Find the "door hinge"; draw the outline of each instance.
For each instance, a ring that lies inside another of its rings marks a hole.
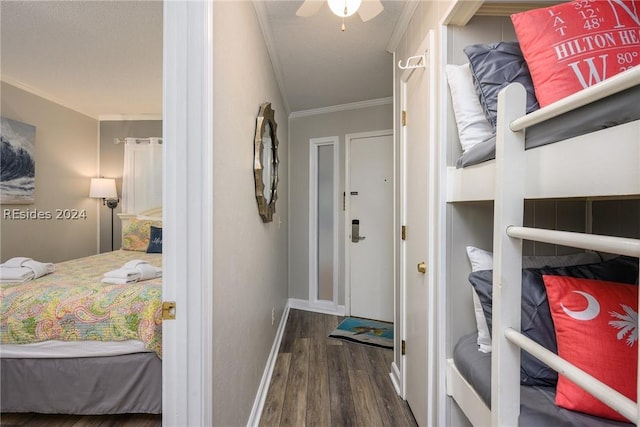
[[[162,306],[162,319],[165,320],[175,320],[176,312],[176,303],[171,301],[163,301]]]
[[[402,340],[401,347],[401,354],[404,355],[406,354],[406,341],[404,340]]]
[[[402,225],[401,228],[401,240],[406,240],[407,236],[407,230],[405,225]]]
[[[407,124],[407,114],[406,110],[402,110],[401,117],[402,126],[406,126]]]

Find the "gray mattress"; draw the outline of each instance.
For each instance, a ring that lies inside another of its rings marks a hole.
[[[580,135],[626,123],[640,119],[640,86],[636,86],[610,96],[576,110],[569,112],[550,120],[528,128],[525,133],[525,147],[528,149],[556,142]],[[480,163],[495,158],[495,135],[469,149],[457,160],[456,167],[460,168]]]
[[[521,402],[519,426],[563,427],[576,426],[584,427],[609,426],[626,426],[633,425],[612,420],[596,417],[581,413],[560,408],[555,405],[555,387],[533,386],[521,386]],[[477,332],[461,338],[454,348],[454,363],[461,374],[474,388],[489,407],[491,398],[491,353],[483,353],[478,351],[477,340]]]
[[[126,355],[101,357],[46,359],[36,359],[4,358],[0,359],[0,413],[18,413],[31,412],[49,414],[68,414],[91,415],[127,413],[147,413],[158,414],[162,412],[162,368],[161,361],[155,353],[136,353]]]

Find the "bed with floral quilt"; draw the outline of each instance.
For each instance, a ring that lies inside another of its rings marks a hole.
[[[1,382],[0,411],[5,412],[22,412],[86,414],[145,413],[162,413],[162,371],[161,367],[162,333],[162,280],[160,276],[145,280],[135,278],[125,283],[104,283],[105,273],[120,269],[129,262],[142,263],[156,268],[161,277],[162,254],[130,250],[117,251],[85,257],[56,264],[54,272],[36,279],[16,284],[2,284],[0,295],[0,338]]]

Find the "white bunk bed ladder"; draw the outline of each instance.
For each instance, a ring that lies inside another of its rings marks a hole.
[[[524,239],[636,257],[640,257],[640,240],[607,236],[522,227],[525,186],[524,127],[516,125],[517,131],[511,130],[515,119],[524,115],[526,93],[520,84],[512,84],[501,92],[498,99],[498,130],[496,142],[496,174],[494,216],[493,335],[492,372],[492,426],[518,426],[520,402],[520,348],[525,350],[636,424],[640,426],[640,414],[638,404],[520,333],[521,299],[522,238]],[[637,390],[640,397],[640,382]]]

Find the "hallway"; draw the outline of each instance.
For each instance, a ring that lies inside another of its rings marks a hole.
[[[368,427],[385,426],[416,426],[415,421],[406,402],[397,395],[388,376],[394,352],[389,350],[348,343],[327,336],[342,321],[341,317],[291,309],[288,319],[261,419],[260,426],[364,426]]]

